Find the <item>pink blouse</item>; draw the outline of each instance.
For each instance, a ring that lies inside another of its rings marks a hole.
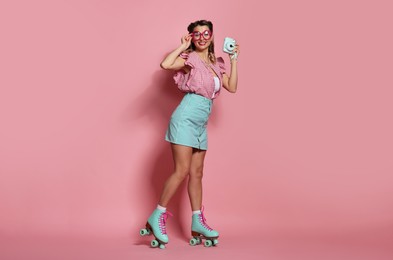
[[[190,92],[201,95],[209,99],[214,99],[218,97],[220,93],[222,86],[222,79],[225,72],[225,65],[224,61],[221,56],[216,59],[216,64],[210,64],[211,68],[212,68],[219,78],[220,82],[220,89],[213,95],[215,87],[214,76],[208,67],[202,60],[197,53],[193,52],[187,53],[180,53],[180,57],[186,59],[185,64],[191,67],[191,71],[187,73],[183,70],[177,70],[173,78],[179,89],[183,92]]]

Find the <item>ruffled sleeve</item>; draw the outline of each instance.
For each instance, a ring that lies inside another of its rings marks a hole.
[[[192,71],[197,65],[198,59],[195,53],[193,52],[190,53],[184,53],[185,56],[186,54],[186,58],[185,65],[187,65],[191,67],[191,73]]]
[[[186,60],[184,64],[190,66],[191,69],[189,73],[187,73],[183,70],[178,70],[173,77],[176,85],[178,85],[178,88],[183,91],[187,91],[190,86],[190,81],[192,78],[195,72],[196,63],[197,61],[196,56],[191,53],[183,52],[178,56]]]
[[[176,71],[173,77],[174,80],[176,85],[180,86],[184,82],[185,76],[185,75],[184,71],[178,70],[180,71]]]
[[[220,70],[221,75],[222,74],[225,74],[226,72],[225,62],[224,61],[222,57],[218,57],[216,60],[217,63]]]
[[[180,57],[187,60],[189,56],[189,53],[185,52],[183,52],[178,56]]]
[[[176,85],[181,89],[181,87],[185,81],[185,72],[183,70],[180,70],[176,71],[173,77],[174,80]],[[189,55],[188,53],[183,52],[178,56],[180,57],[187,60]]]

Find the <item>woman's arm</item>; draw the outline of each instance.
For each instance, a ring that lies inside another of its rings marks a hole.
[[[237,83],[238,79],[237,66],[237,57],[239,54],[239,45],[237,45],[235,49],[235,53],[237,53],[230,56],[236,55],[236,57],[235,58],[231,58],[231,69],[229,78],[227,74],[225,74],[223,76],[223,84],[224,88],[228,90],[229,92],[234,93],[237,91]]]
[[[185,65],[185,59],[184,59],[178,56],[189,47],[191,43],[191,36],[189,35],[184,35],[181,40],[182,44],[177,48],[167,55],[164,59],[160,64],[161,68],[168,70],[177,70],[182,69]]]

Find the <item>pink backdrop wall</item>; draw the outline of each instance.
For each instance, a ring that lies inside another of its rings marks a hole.
[[[183,1],[4,1],[0,3],[1,44],[0,53],[0,236],[55,234],[105,235],[126,236],[136,240],[138,231],[155,205],[164,180],[171,173],[172,163],[169,145],[163,139],[169,116],[182,97],[171,80],[173,73],[161,70],[159,64],[166,53],[178,46],[188,24],[196,19],[208,19],[214,22],[217,55],[222,56],[221,45],[225,36],[235,37],[241,46],[238,94],[224,93],[215,103],[209,129],[210,144],[205,165],[204,202],[209,222],[224,234],[251,230],[267,232],[354,232],[371,235],[382,234],[393,228],[393,178],[392,69],[393,51],[391,3],[386,1],[298,1],[200,1],[190,4]],[[188,236],[190,209],[184,185],[168,209],[176,215],[169,222],[172,234]]]

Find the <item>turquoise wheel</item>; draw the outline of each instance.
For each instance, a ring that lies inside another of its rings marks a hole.
[[[196,238],[192,238],[189,243],[191,246],[194,246],[198,244],[198,240]]]
[[[151,246],[154,248],[159,246],[159,242],[156,240],[152,240],[151,242]]]
[[[205,247],[211,247],[212,245],[212,241],[210,240],[206,240],[204,244]]]
[[[202,242],[201,238],[198,237],[196,238],[197,242],[198,245],[202,243]]]
[[[141,229],[140,231],[140,235],[143,236],[149,235],[150,232],[146,229]]]
[[[213,245],[216,246],[218,243],[218,239],[214,239],[213,241]]]
[[[165,245],[164,244],[160,244],[159,248],[161,249],[165,249]]]

